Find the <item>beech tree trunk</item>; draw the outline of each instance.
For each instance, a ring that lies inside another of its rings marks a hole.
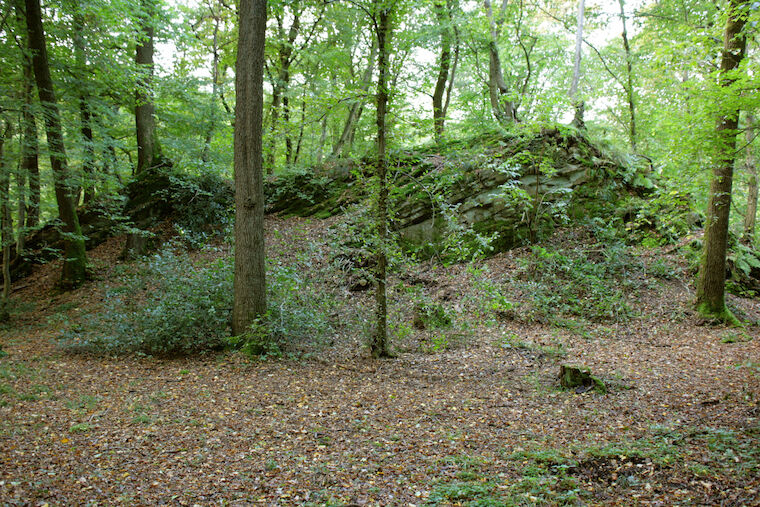
[[[24,85],[23,92],[24,103],[21,121],[22,134],[21,139],[21,160],[19,170],[19,181],[23,178],[28,180],[29,194],[29,204],[23,203],[26,217],[26,228],[35,228],[39,223],[40,189],[38,154],[39,152],[37,126],[33,110],[35,78],[31,55],[27,53],[23,57],[22,61]],[[23,0],[16,0],[15,6],[17,18],[22,25],[24,23],[25,9]],[[17,254],[23,249],[24,237],[26,232],[21,226],[24,222],[19,222],[19,236]],[[20,200],[19,204],[20,208],[25,192],[23,188],[19,187]],[[25,48],[30,49],[28,35],[24,37]],[[22,212],[19,208],[19,217]]]
[[[340,137],[333,147],[332,152],[327,159],[334,159],[339,157],[346,146],[352,144],[352,138],[362,111],[364,103],[363,96],[367,94],[372,82],[372,75],[374,71],[375,59],[377,56],[377,48],[374,44],[371,49],[366,69],[362,76],[362,84],[360,89],[360,93],[362,97],[354,101],[351,105]]]
[[[233,335],[243,335],[257,319],[263,318],[267,312],[266,296],[264,228],[263,161],[262,144],[264,48],[267,0],[241,0],[239,6],[239,33],[236,69],[236,93],[234,149],[235,203],[235,244],[234,299],[232,322]]]
[[[8,306],[11,290],[10,257],[10,249],[14,239],[13,236],[12,221],[10,209],[10,168],[6,166],[4,154],[4,150],[5,140],[11,138],[13,134],[11,124],[6,121],[2,128],[0,135],[0,235],[2,254],[2,267],[3,283],[2,292],[0,295],[0,322],[5,322],[9,320],[9,310]]]
[[[627,83],[626,90],[630,119],[629,130],[629,137],[631,148],[634,153],[637,151],[637,141],[635,107],[633,82],[632,57],[627,32],[626,18],[624,6],[624,0],[619,0],[620,14],[623,28],[622,37],[626,58]]]
[[[443,135],[445,124],[445,114],[443,104],[444,95],[449,75],[449,69],[451,62],[451,25],[451,21],[445,0],[435,0],[433,6],[437,22],[441,31],[441,43],[439,61],[439,70],[432,99],[433,105],[434,135],[436,142],[440,142]]]
[[[754,115],[750,113],[747,116],[746,141],[747,145],[745,149],[745,169],[747,173],[747,209],[744,217],[742,241],[746,244],[752,246],[754,241],[758,202],[758,173],[752,144],[754,140],[755,134],[754,124],[755,120]]]
[[[78,87],[79,93],[80,129],[83,144],[82,181],[82,187],[84,191],[84,204],[90,204],[95,198],[95,179],[93,133],[88,93],[84,81],[88,72],[86,60],[86,50],[83,37],[84,31],[84,21],[79,0],[73,2],[73,41],[77,70],[80,83]],[[75,205],[79,200],[79,192],[76,193]]]
[[[300,30],[300,13],[295,2],[294,17],[286,36],[284,31],[282,19],[278,17],[278,25],[281,44],[279,51],[279,70],[272,84],[272,98],[269,129],[270,133],[265,165],[267,174],[273,174],[276,157],[278,135],[277,131],[281,104],[284,109],[285,121],[289,121],[289,113],[287,96],[290,80],[290,66],[293,61],[293,46]],[[292,147],[288,133],[286,138],[290,151]],[[288,163],[290,162],[288,153]]]
[[[702,315],[724,321],[734,322],[735,318],[730,313],[725,304],[726,259],[732,187],[739,113],[738,109],[724,110],[716,123],[718,159],[713,170],[709,196],[702,257],[697,286],[696,305]],[[742,32],[747,18],[740,13],[746,2],[739,0],[730,0],[728,18],[724,33],[724,45],[721,62],[721,84],[724,88],[732,85],[734,79],[726,75],[738,67],[745,54],[746,44],[746,35]]]
[[[509,97],[509,88],[504,78],[498,47],[498,41],[508,1],[504,0],[497,19],[494,15],[490,0],[483,0],[489,21],[490,29],[490,39],[488,44],[489,58],[489,80],[488,84],[490,101],[493,114],[497,121],[505,126],[516,121],[516,114],[513,101]]]
[[[55,193],[58,206],[59,216],[63,224],[63,232],[66,233],[64,258],[61,282],[62,288],[73,288],[82,284],[86,277],[86,251],[71,190],[68,184],[69,178],[66,155],[59,113],[50,73],[39,0],[25,0],[26,12],[26,21],[30,46],[33,56],[33,66],[40,102],[45,111],[44,115],[51,162],[55,183]]]
[[[204,139],[204,146],[201,155],[201,160],[203,164],[207,164],[210,158],[211,144],[216,127],[217,115],[216,103],[219,93],[220,86],[219,85],[220,76],[219,71],[219,59],[218,36],[220,20],[218,16],[214,17],[214,27],[212,43],[212,50],[213,54],[212,61],[212,92],[209,105],[210,111],[210,116]]]
[[[152,86],[154,71],[154,24],[155,8],[152,0],[141,0],[140,4],[143,11],[140,17],[140,33],[136,48],[136,56],[135,61],[140,73],[135,94],[136,103],[135,110],[136,135],[138,154],[136,174],[139,174],[148,168],[160,165],[161,161],[160,150],[155,130],[155,109],[153,101]]]
[[[390,18],[391,14],[390,8],[382,4],[384,0],[379,0],[377,4],[376,34],[378,43],[378,76],[376,100],[377,104],[377,164],[376,173],[379,186],[378,190],[376,224],[378,236],[378,245],[376,274],[376,328],[370,347],[372,356],[377,358],[390,356],[388,345],[387,328],[387,298],[386,289],[387,267],[388,215],[388,193],[386,147],[386,118],[388,99],[387,79],[388,69],[388,39],[391,34]]]
[[[574,108],[574,113],[573,126],[579,129],[585,128],[584,113],[584,105],[583,101],[578,99],[577,95],[580,77],[582,53],[583,35],[585,7],[585,0],[579,0],[577,19],[576,41],[575,50],[573,75],[572,82],[569,94],[571,102]]]

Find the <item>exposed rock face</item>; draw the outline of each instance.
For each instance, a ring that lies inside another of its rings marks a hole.
[[[498,252],[524,242],[533,241],[553,227],[558,216],[573,218],[600,212],[599,202],[619,200],[620,194],[634,191],[634,171],[617,163],[576,132],[546,129],[538,133],[488,134],[475,139],[452,142],[439,152],[438,147],[395,153],[389,168],[392,184],[392,224],[405,244],[421,252],[434,253],[436,244],[451,234],[453,229],[469,229],[492,238],[491,245]],[[327,216],[338,213],[346,206],[364,197],[364,190],[351,173],[337,175],[327,167],[311,173],[294,173],[267,182],[268,211],[301,216]],[[371,160],[367,160],[363,171],[371,173]]]
[[[522,241],[534,241],[544,228],[551,226],[552,218],[564,214],[576,218],[591,211],[586,205],[590,199],[617,199],[619,193],[632,191],[633,187],[626,184],[627,170],[604,155],[584,138],[577,135],[563,134],[553,128],[530,138],[499,139],[487,144],[478,156],[466,161],[464,170],[459,169],[461,176],[449,185],[439,185],[435,179],[450,177],[452,160],[436,155],[430,155],[420,161],[414,174],[409,175],[400,194],[409,196],[397,204],[396,224],[403,240],[413,244],[435,243],[450,232],[452,214],[458,227],[470,228],[479,233],[495,236],[493,246],[498,250],[509,248]],[[448,217],[443,214],[448,208],[451,212]]]

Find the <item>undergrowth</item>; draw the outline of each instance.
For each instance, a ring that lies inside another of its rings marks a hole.
[[[175,245],[164,249],[150,258],[132,273],[125,276],[121,284],[107,291],[103,309],[66,330],[58,343],[67,351],[100,354],[114,354],[137,353],[162,356],[181,356],[219,350],[228,344],[233,296],[233,264],[231,258],[224,258],[195,266],[187,253]],[[258,337],[268,345],[264,351],[271,355],[278,355],[296,345],[323,335],[328,328],[327,317],[320,306],[322,299],[306,286],[299,272],[286,266],[270,264],[268,278],[269,314],[266,323],[266,335]]]

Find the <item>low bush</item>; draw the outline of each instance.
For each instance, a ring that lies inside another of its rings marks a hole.
[[[187,253],[179,249],[170,247],[153,256],[124,280],[124,284],[108,291],[103,310],[65,331],[60,341],[61,346],[68,351],[101,354],[123,354],[136,353],[161,356],[181,356],[219,350],[229,344],[230,320],[233,302],[233,265],[230,259],[221,259],[195,267]],[[248,345],[245,349],[256,355],[277,355],[307,340],[322,336],[329,326],[318,298],[304,286],[304,280],[293,270],[280,265],[270,266],[268,294],[270,311],[264,328],[260,326],[250,335],[257,340],[258,346]],[[237,340],[232,345],[245,345],[244,341]]]

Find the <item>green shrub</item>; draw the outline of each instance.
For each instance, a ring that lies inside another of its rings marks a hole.
[[[229,326],[233,302],[233,265],[230,259],[222,259],[195,267],[186,252],[168,248],[155,255],[121,286],[110,290],[107,294],[103,311],[66,331],[62,336],[61,345],[69,351],[102,354],[138,353],[163,356],[178,356],[217,350],[229,344]],[[286,350],[323,335],[329,328],[323,301],[304,286],[304,282],[295,269],[279,265],[270,267],[268,281],[269,314],[264,327],[257,327],[243,340],[233,340],[232,344],[242,346],[251,354],[275,356]]]
[[[633,282],[629,274],[637,267],[636,261],[625,246],[605,237],[603,242],[597,243],[598,248],[569,250],[562,252],[538,246],[533,246],[530,256],[519,261],[520,268],[516,284],[529,299],[533,310],[533,317],[539,320],[547,320],[556,315],[574,315],[596,322],[610,320],[626,321],[634,315],[634,311],[626,299],[625,292]]]
[[[187,254],[168,248],[151,257],[138,273],[129,278],[125,285],[107,292],[104,311],[64,333],[61,344],[68,350],[110,354],[137,352],[163,356],[184,355],[222,348],[228,333],[229,319],[232,306],[232,293],[233,272],[231,264],[222,260],[195,268]]]

